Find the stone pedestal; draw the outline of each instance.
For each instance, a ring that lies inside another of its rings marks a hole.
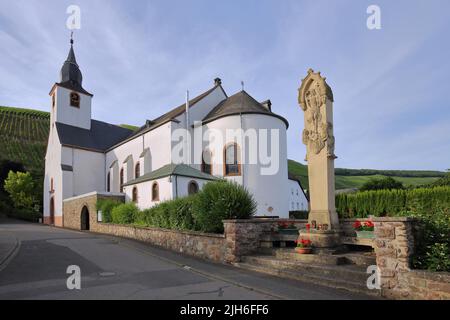
[[[341,239],[342,234],[340,230],[310,230],[309,232],[305,230],[301,230],[299,233],[299,239],[307,239],[311,240],[313,249],[314,249],[313,253],[317,253],[321,254],[325,253],[329,253],[331,254],[337,251],[343,250]]]
[[[302,138],[307,150],[306,159],[308,166],[310,209],[308,220],[311,228],[309,236],[313,246],[318,249],[339,247],[341,234],[338,217],[335,208],[335,190],[334,161],[336,157],[334,153],[335,139],[333,133],[333,92],[319,72],[315,74],[311,68],[303,80],[300,88],[298,101],[304,113],[304,127]],[[300,238],[307,236],[309,234],[301,233]]]

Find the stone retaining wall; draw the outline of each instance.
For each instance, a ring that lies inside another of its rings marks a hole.
[[[307,220],[293,219],[276,219],[254,218],[256,219],[240,220],[224,220],[224,227],[226,242],[226,251],[225,262],[239,262],[242,256],[250,254],[256,251],[260,248],[260,238],[262,234],[277,230],[279,222],[293,223],[297,228],[302,229],[306,226]]]
[[[419,221],[417,219],[409,217],[399,217],[389,218],[372,218],[375,225],[375,247],[376,259],[380,274],[381,293],[384,297],[396,299],[450,299],[450,273],[440,272],[433,272],[411,269],[411,261],[415,250],[414,235],[416,226]]]
[[[133,239],[149,243],[153,245],[160,246],[178,252],[217,262],[223,262],[225,259],[225,236],[220,234],[211,234],[191,231],[187,232],[185,231],[171,230],[159,228],[139,227],[112,224],[110,223],[97,223],[94,228],[91,228],[92,231],[104,234],[108,234],[125,238]]]

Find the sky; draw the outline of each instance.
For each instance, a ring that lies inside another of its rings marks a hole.
[[[288,119],[288,157],[303,163],[306,150],[301,141],[303,126],[303,113],[297,102],[298,89],[309,68],[322,72],[334,93],[334,125],[336,144],[336,167],[356,168],[446,170],[450,167],[450,35],[450,1],[312,0],[274,1],[257,0],[213,1],[202,0],[176,1],[99,1],[14,0],[0,2],[0,105],[30,108],[49,111],[51,102],[48,94],[53,84],[59,80],[59,71],[68,54],[70,31],[66,28],[67,6],[74,4],[81,8],[81,29],[74,32],[74,47],[77,61],[83,74],[83,87],[94,95],[92,108],[93,118],[111,123],[141,125],[148,119],[153,119],[184,102],[186,89],[190,91],[191,98],[213,87],[213,78],[220,77],[224,88],[229,96],[239,91],[243,80],[247,92],[259,101],[271,99],[273,111]],[[367,29],[368,5],[378,5],[381,13],[381,29]]]

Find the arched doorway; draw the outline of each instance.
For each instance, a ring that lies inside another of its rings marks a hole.
[[[50,225],[54,225],[55,208],[54,201],[54,197],[51,197],[50,202],[50,212],[49,223]]]
[[[81,230],[89,230],[90,228],[89,211],[87,207],[85,206],[84,206],[81,212]]]

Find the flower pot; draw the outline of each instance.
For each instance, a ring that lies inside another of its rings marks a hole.
[[[374,231],[356,231],[357,238],[371,239],[375,238]]]
[[[278,232],[279,234],[290,235],[298,235],[298,229],[294,228],[290,229],[286,228],[284,229],[279,229]]]
[[[302,254],[310,254],[312,250],[312,248],[308,247],[296,247],[295,250],[297,253]]]

